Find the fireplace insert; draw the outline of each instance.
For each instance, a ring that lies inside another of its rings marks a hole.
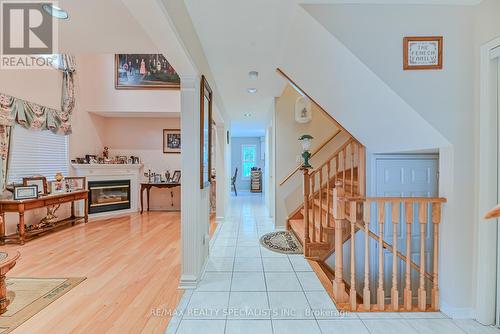
[[[127,209],[131,209],[130,186],[130,180],[114,180],[112,181],[89,181],[88,184],[89,193],[88,210],[89,214],[96,213]]]

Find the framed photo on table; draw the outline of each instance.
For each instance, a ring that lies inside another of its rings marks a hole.
[[[163,153],[173,153],[177,154],[181,153],[181,133],[180,129],[163,129]]]
[[[404,70],[435,70],[443,68],[443,36],[431,36],[429,37],[404,37],[403,44],[403,66]]]
[[[66,177],[64,181],[65,181],[66,185],[66,191],[69,192],[84,190],[86,189],[86,177]]]
[[[38,189],[38,194],[41,195],[46,195],[47,193],[47,181],[45,177],[43,176],[33,176],[35,177],[31,177],[23,178],[23,186],[37,185]]]
[[[212,136],[211,126],[212,124],[212,111],[213,93],[205,77],[202,75],[200,88],[200,188],[203,189],[210,185],[211,158]]]
[[[172,178],[172,182],[175,183],[180,183],[181,175],[181,171],[179,170],[175,170],[177,171],[174,171]]]
[[[66,182],[64,181],[53,181],[49,182],[51,193],[52,194],[65,193],[66,191]]]
[[[38,190],[38,186],[36,185],[28,185],[26,186],[14,186],[14,200],[36,199],[38,198],[39,191]]]

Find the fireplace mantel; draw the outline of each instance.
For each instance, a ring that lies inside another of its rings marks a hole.
[[[143,164],[70,164],[73,167],[74,175],[79,176],[85,176],[88,181],[101,181],[124,180],[130,180],[131,201],[131,205],[130,209],[112,211],[101,213],[97,213],[90,215],[91,218],[96,217],[124,214],[137,212],[140,209],[138,204],[139,200],[140,182],[144,177],[142,173]]]
[[[96,170],[101,169],[110,170],[114,169],[119,170],[138,169],[136,170],[142,169],[144,165],[142,164],[71,164],[74,169],[79,170]]]

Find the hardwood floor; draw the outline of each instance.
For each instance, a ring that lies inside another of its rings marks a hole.
[[[163,333],[171,317],[168,310],[174,310],[183,292],[177,289],[180,275],[180,213],[160,212],[146,212],[142,215],[137,214],[110,219],[91,221],[86,225],[82,224],[32,241],[23,246],[11,245],[0,248],[21,251],[21,257],[14,269],[9,273],[9,277],[88,277],[83,283],[57,300],[16,329],[14,333]]]

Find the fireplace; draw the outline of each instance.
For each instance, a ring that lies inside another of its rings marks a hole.
[[[120,210],[129,209],[131,208],[131,197],[130,180],[115,180],[111,181],[88,181],[89,197],[89,214]]]

